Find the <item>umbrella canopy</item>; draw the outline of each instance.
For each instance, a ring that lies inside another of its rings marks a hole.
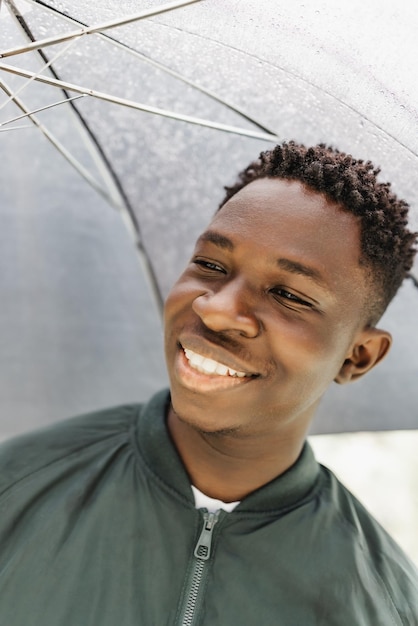
[[[3,0],[0,15],[1,154],[2,158],[1,213],[2,305],[0,313],[2,338],[0,390],[4,436],[37,424],[109,404],[144,399],[167,381],[162,356],[159,304],[186,261],[195,239],[221,201],[223,185],[233,183],[237,172],[262,151],[287,138],[310,144],[325,142],[382,166],[381,179],[392,181],[394,191],[411,203],[411,226],[418,229],[418,190],[413,177],[418,165],[418,82],[413,75],[418,46],[416,35],[417,18],[413,3],[389,1],[337,3],[327,0],[310,3],[248,0],[176,2],[136,1],[87,3],[82,1]],[[314,426],[315,432],[418,427],[418,336],[416,325],[418,290],[408,280],[380,323],[394,334],[394,348],[385,362],[355,386],[333,387],[325,398]]]

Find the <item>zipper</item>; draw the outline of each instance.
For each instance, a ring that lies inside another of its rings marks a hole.
[[[182,626],[192,626],[195,622],[197,603],[207,567],[207,561],[210,559],[214,527],[219,518],[220,510],[213,512],[204,512],[203,517],[204,517],[202,529],[194,550],[194,561],[190,572],[185,594],[180,613],[180,619],[179,624]]]

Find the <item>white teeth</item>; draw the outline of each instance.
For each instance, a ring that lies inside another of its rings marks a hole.
[[[239,377],[242,378],[247,375],[243,372],[237,371],[227,367],[227,366],[212,359],[204,357],[200,354],[196,353],[189,349],[184,349],[184,352],[192,368],[196,369],[196,370],[206,374],[215,374],[225,376]]]
[[[217,368],[217,362],[212,360],[208,358],[205,358],[203,362],[202,362],[200,366],[201,368],[209,373],[214,373]]]
[[[218,375],[228,375],[228,369],[225,365],[218,363],[216,370],[215,370]]]
[[[192,350],[185,349],[184,351],[188,360],[195,366],[199,366],[205,361],[205,357],[191,351]]]

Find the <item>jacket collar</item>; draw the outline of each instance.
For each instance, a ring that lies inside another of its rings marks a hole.
[[[142,457],[148,467],[158,480],[163,482],[166,487],[175,492],[186,502],[194,506],[194,500],[188,476],[166,427],[166,417],[170,401],[169,390],[162,390],[155,395],[141,409],[137,426],[137,436],[139,449]],[[290,467],[287,471],[242,500],[234,512],[252,514],[271,512],[275,514],[286,511],[300,504],[304,499],[309,500],[315,495],[319,485],[320,467],[315,458],[309,444],[305,442],[301,455],[294,465]]]

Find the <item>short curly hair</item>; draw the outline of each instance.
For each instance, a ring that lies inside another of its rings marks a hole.
[[[380,171],[369,161],[362,161],[323,143],[310,148],[290,140],[279,145],[272,150],[260,153],[260,157],[239,174],[239,178],[233,186],[225,187],[226,195],[220,205],[219,209],[234,195],[245,186],[258,178],[273,177],[300,181],[313,190],[322,193],[331,200],[339,204],[343,210],[351,213],[360,219],[361,237],[361,263],[369,270],[376,297],[372,299],[367,311],[370,325],[375,325],[396,293],[412,266],[416,251],[417,233],[412,232],[407,228],[408,204],[399,198],[390,190],[390,183],[378,182],[377,177]]]

